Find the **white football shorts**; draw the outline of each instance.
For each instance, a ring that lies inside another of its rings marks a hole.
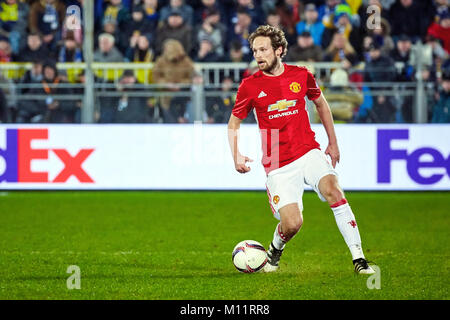
[[[298,159],[282,167],[269,172],[266,183],[266,187],[270,205],[275,218],[280,220],[279,209],[288,204],[294,203],[298,203],[300,211],[303,211],[302,197],[305,183],[312,187],[322,201],[326,201],[320,192],[318,186],[321,178],[327,175],[332,174],[337,176],[337,172],[333,168],[326,155],[320,149],[313,149]]]

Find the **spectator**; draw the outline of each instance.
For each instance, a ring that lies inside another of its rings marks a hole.
[[[43,67],[43,75],[42,86],[38,88],[34,88],[29,91],[30,94],[39,95],[45,95],[47,99],[38,99],[30,102],[26,101],[19,105],[18,116],[18,122],[34,122],[57,123],[66,123],[74,121],[75,111],[75,104],[70,100],[58,100],[52,97],[55,95],[66,95],[71,93],[70,89],[58,87],[58,85],[62,83],[57,74],[56,66],[52,64],[45,64]]]
[[[184,0],[170,0],[169,5],[166,6],[161,9],[160,14],[160,19],[159,19],[161,23],[165,22],[174,11],[178,12],[179,14],[183,19],[184,23],[192,28],[194,25],[194,12],[192,7],[184,3]]]
[[[304,15],[305,19],[296,24],[296,30],[298,35],[302,34],[304,31],[308,31],[311,35],[314,41],[314,44],[320,46],[322,42],[322,35],[325,28],[322,22],[318,18],[318,12],[315,5],[311,3],[311,4],[306,5]]]
[[[393,101],[392,97],[383,95],[378,93],[373,99],[373,104],[372,109],[370,112],[370,121],[376,123],[394,123],[396,119],[396,113],[397,111]]]
[[[219,62],[221,57],[214,51],[213,43],[211,42],[209,38],[205,38],[200,41],[199,48],[196,55],[195,60],[197,62]]]
[[[150,45],[150,40],[148,39],[152,36],[140,35],[135,38],[134,37],[130,39],[130,46],[127,51],[127,55],[126,57],[129,62],[154,62],[154,52]]]
[[[0,3],[0,35],[9,39],[11,46],[13,54],[17,55],[23,46],[22,42],[28,26],[28,20],[29,8],[28,4],[24,2],[20,2],[16,0],[5,0]]]
[[[446,12],[442,13],[439,17],[439,22],[437,23],[435,22],[431,24],[427,31],[427,33],[437,39],[441,40],[443,44],[443,47],[447,53],[448,54],[450,54],[450,12]]]
[[[207,115],[207,123],[227,123],[231,114],[232,109],[236,98],[236,94],[233,85],[233,80],[229,77],[224,77],[221,83],[221,93],[217,95],[211,96],[206,98],[206,105],[205,107]]]
[[[152,30],[156,30],[158,25],[159,16],[158,9],[158,0],[144,0],[142,7],[143,13],[144,11],[144,16],[145,20],[149,22],[152,26]]]
[[[58,60],[60,62],[81,62],[83,61],[83,57],[81,48],[78,46],[73,33],[67,33],[66,37],[63,41],[63,45],[61,47],[59,51]]]
[[[102,24],[104,25],[107,23],[112,23],[117,26],[121,29],[126,26],[130,19],[130,12],[128,8],[122,3],[122,0],[109,0],[109,4],[106,8],[103,14]]]
[[[345,5],[338,5],[334,15],[333,26],[325,28],[322,37],[322,47],[324,48],[328,47],[335,33],[340,33],[344,35],[348,39],[350,43],[357,53],[361,52],[362,36],[359,28],[355,28],[351,23],[350,18],[350,8]]]
[[[198,8],[194,10],[195,14],[194,15],[194,25],[201,25],[205,20],[208,16],[209,12],[213,11],[217,11],[219,13],[220,17],[220,21],[222,24],[226,22],[227,21],[224,8],[219,0],[201,0],[201,2]]]
[[[250,54],[250,47],[248,42],[248,38],[252,32],[256,30],[257,26],[252,20],[251,16],[245,8],[237,8],[237,17],[236,22],[228,31],[228,42],[235,41],[240,41],[244,55]]]
[[[396,70],[395,71],[394,61],[388,56],[382,54],[380,43],[375,42],[371,45],[369,53],[370,60],[366,62],[364,73],[364,80],[367,82],[391,82],[395,80]]]
[[[40,60],[42,61],[47,59],[52,58],[51,54],[48,50],[43,44],[40,35],[37,33],[30,33],[27,37],[27,46],[19,53],[17,57],[13,57],[15,61],[26,62],[31,62],[36,60]]]
[[[344,69],[347,70],[358,62],[358,58],[357,54],[355,50],[344,35],[340,33],[335,33],[332,42],[326,50],[324,56],[324,61],[341,62]]]
[[[177,40],[181,43],[183,47],[185,52],[190,55],[192,48],[192,27],[188,24],[185,23],[182,13],[177,9],[173,9],[167,17],[166,21],[164,23],[158,30],[156,38],[155,51],[157,56],[159,56],[163,49],[163,43],[168,39],[173,39]]]
[[[330,85],[328,89],[325,93],[325,96],[330,106],[333,116],[336,121],[343,121],[347,122],[351,121],[354,115],[363,101],[363,94],[349,84],[349,78],[347,72],[342,69],[335,69],[331,75],[330,80]],[[317,111],[315,111],[316,117],[316,121],[318,121]]]
[[[181,85],[190,84],[194,70],[193,62],[186,53],[182,45],[178,40],[173,39],[169,39],[164,42],[162,55],[156,60],[153,70],[153,79],[156,84],[165,84],[170,92],[178,92],[184,89]],[[165,122],[177,122],[177,120],[172,117],[169,112],[171,97],[165,96],[166,97],[161,97],[160,102],[162,109],[162,111]]]
[[[327,27],[331,27],[334,14],[335,8],[337,5],[341,4],[342,0],[326,0],[325,3],[318,8],[318,20],[323,22],[322,23]]]
[[[297,38],[297,44],[290,48],[287,53],[285,60],[293,62],[304,61],[309,61],[313,62],[322,60],[322,55],[323,55],[321,47],[314,44],[314,41],[311,35],[308,31],[304,31],[304,32],[300,34]]]
[[[115,123],[143,123],[148,122],[148,114],[146,98],[142,96],[131,96],[127,93],[131,91],[135,92],[140,90],[135,88],[137,80],[132,70],[126,70],[123,74],[119,82],[117,91],[122,93],[122,95],[116,99],[114,106],[116,108],[115,113]]]
[[[375,27],[367,33],[372,36],[374,41],[380,44],[382,54],[387,55],[394,49],[394,43],[390,35],[390,26],[389,22],[385,19],[384,18],[380,18],[380,23],[379,27]]]
[[[99,62],[123,62],[124,58],[122,54],[115,46],[115,37],[107,33],[103,33],[98,36],[99,42],[99,47],[94,53],[94,61]]]
[[[285,28],[281,24],[281,18],[278,11],[275,9],[270,9],[267,15],[266,21],[266,25],[267,24],[280,29],[285,33],[286,38],[288,42],[288,44],[292,44],[296,42],[296,35],[291,33],[290,35]]]
[[[202,39],[207,39],[211,42],[213,46],[213,50],[219,57],[223,57],[225,53],[224,45],[226,40],[226,27],[220,21],[220,12],[215,9],[208,9],[202,22],[197,28],[197,36],[196,40],[198,45]]]
[[[119,29],[118,26],[114,20],[110,20],[112,21],[106,21],[103,26],[103,29],[102,29],[97,33],[96,38],[97,39],[100,34],[105,33],[112,35],[114,38],[115,47],[124,55],[128,47],[129,42],[129,38],[127,35],[126,29]],[[97,41],[96,46],[96,47],[99,45]]]
[[[42,36],[43,43],[48,49],[53,50],[56,48],[57,41],[59,41],[61,37],[61,32],[66,10],[64,3],[59,0],[40,0],[33,3],[30,8],[29,21],[29,28],[31,33],[40,33]]]
[[[432,118],[431,123],[450,123],[450,70],[445,72],[442,78],[442,89],[439,93],[439,97],[436,103],[433,108]]]
[[[410,38],[406,35],[402,35],[398,38],[395,49],[392,51],[390,55],[395,62],[402,62],[404,65],[399,72],[397,69],[397,73],[396,80],[399,81],[414,81],[414,68],[410,64],[411,49],[412,45]]]
[[[276,9],[279,15],[280,15],[281,23],[285,32],[286,38],[288,40],[288,44],[291,45],[296,42],[296,26],[300,19],[300,14],[304,11],[304,7],[302,2],[298,0],[286,0],[281,2],[277,5]]]
[[[7,62],[11,62],[12,60],[12,51],[10,43],[5,39],[0,39],[0,62],[4,63]]]
[[[144,9],[142,5],[138,5],[133,8],[131,16],[131,20],[129,22],[125,27],[125,32],[128,38],[136,37],[142,34],[148,34],[149,36],[156,31],[157,25],[157,20],[155,19],[147,18]]]
[[[369,59],[366,63],[364,71],[364,82],[376,82],[380,83],[385,82],[389,83],[394,81],[396,76],[396,71],[393,60],[389,57],[381,53],[381,44],[375,42],[370,46],[369,53]],[[396,109],[391,97],[387,97],[383,94],[378,94],[373,99],[372,116],[372,121],[379,123],[389,123],[395,121],[396,113]],[[377,90],[388,90],[391,88],[388,84],[386,87],[377,87]]]
[[[405,34],[412,38],[414,43],[418,39],[424,37],[427,31],[427,28],[430,22],[428,17],[422,12],[421,4],[416,0],[400,0],[391,6],[389,13],[389,19],[392,29],[392,35],[394,39],[400,35]]]
[[[26,71],[24,75],[19,82],[19,84],[24,85],[32,84],[41,83],[41,82],[43,78],[43,72],[42,74],[43,64],[44,64],[42,60],[36,60],[34,61],[33,61],[31,69]],[[20,95],[22,95],[22,96],[26,94],[30,91],[30,88],[23,88],[18,90]]]
[[[231,16],[231,25],[237,24],[236,23],[238,19],[237,15],[239,10],[244,10],[250,15],[252,20],[256,25],[260,25],[264,23],[265,19],[264,11],[262,9],[258,2],[254,0],[237,0],[232,13]]]
[[[242,47],[242,43],[238,40],[236,40],[231,42],[227,57],[225,59],[226,62],[233,62],[237,63],[244,62],[249,63],[252,59],[252,54],[248,53],[244,54]]]

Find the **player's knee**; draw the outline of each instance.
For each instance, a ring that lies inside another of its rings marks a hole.
[[[344,194],[342,190],[339,186],[336,180],[337,179],[327,179],[329,180],[321,181],[320,190],[321,193],[328,203],[333,204],[343,199],[344,198]]]
[[[334,187],[330,187],[325,193],[324,196],[328,203],[333,204],[340,201],[344,198],[344,195],[341,189],[338,187],[332,186]]]
[[[298,217],[294,219],[290,219],[283,224],[282,226],[283,232],[286,236],[289,239],[296,235],[300,229],[303,223],[301,216]]]

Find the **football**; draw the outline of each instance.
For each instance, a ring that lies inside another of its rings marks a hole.
[[[260,271],[264,267],[267,262],[267,254],[265,249],[263,245],[257,241],[251,240],[245,240],[240,242],[234,247],[232,255],[232,260],[234,265],[238,271],[245,273],[252,273]]]

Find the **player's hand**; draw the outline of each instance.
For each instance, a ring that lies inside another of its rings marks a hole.
[[[250,171],[251,169],[250,167],[245,164],[248,162],[253,162],[253,160],[245,156],[239,155],[238,155],[236,160],[235,161],[235,169],[240,173],[246,173]]]
[[[333,144],[330,143],[327,148],[325,152],[325,154],[330,156],[332,161],[332,165],[334,169],[335,168],[337,163],[339,163],[340,159],[340,154],[339,149],[337,143],[333,143]]]

